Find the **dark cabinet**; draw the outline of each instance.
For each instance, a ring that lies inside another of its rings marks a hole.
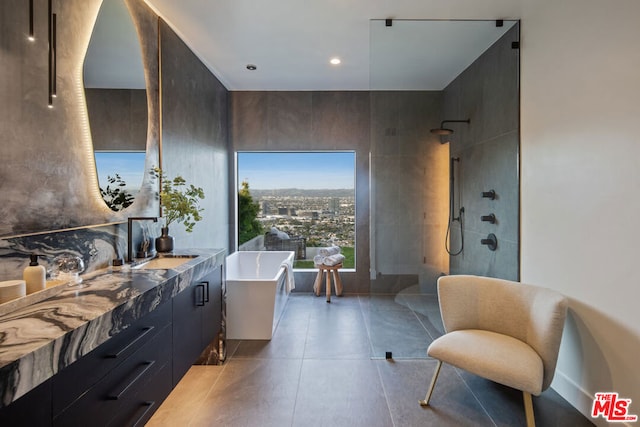
[[[23,427],[30,427],[35,426],[42,427],[51,426],[52,413],[51,410],[51,385],[52,381],[48,380],[14,402],[11,405],[0,408],[0,426]]]
[[[208,274],[199,281],[205,289],[205,304],[202,308],[203,321],[202,326],[202,342],[203,348],[215,340],[218,340],[218,335],[221,329],[222,315],[222,268],[219,267]]]
[[[133,425],[140,422],[147,415],[151,415],[152,411],[140,411],[139,416],[135,416],[139,408],[145,407],[151,409],[155,406],[160,404],[163,398],[170,393],[172,387],[170,373],[167,368],[171,359],[171,348],[167,343],[171,341],[171,329],[167,326],[147,344],[137,351],[123,363],[92,387],[67,409],[54,418],[54,426],[108,425],[120,416],[126,416],[126,422],[118,425]],[[154,381],[160,385],[157,390],[150,389],[146,385]],[[153,392],[160,392],[161,396]]]
[[[139,319],[95,349],[59,372],[47,381],[7,406],[0,408],[0,426],[127,426],[144,425],[210,342],[217,342],[222,320],[222,267],[218,267],[192,282],[189,287],[148,314]]]
[[[58,373],[53,380],[53,413],[56,415],[62,412],[87,391],[111,372],[116,369],[138,350],[171,324],[171,302],[162,305],[147,315],[137,321],[82,358]],[[168,336],[164,335],[164,347],[171,348],[171,337],[170,332]]]
[[[115,425],[119,426],[142,425],[149,418],[172,389],[171,359],[172,355],[171,302],[167,302],[140,319],[83,357],[59,372],[50,379],[11,404],[0,409],[0,426],[98,426]]]
[[[202,329],[201,304],[204,298],[203,292],[200,286],[191,283],[189,287],[174,297],[173,301],[173,385],[175,386],[200,354],[201,348],[201,337]]]
[[[218,339],[218,335],[221,327],[222,291],[222,268],[218,267],[202,277],[192,282],[189,287],[173,298],[173,380],[174,386],[194,363],[209,343]]]
[[[85,357],[53,377],[53,426],[106,425],[119,418],[121,422],[117,425],[133,425],[151,417],[152,411],[172,390],[171,374],[169,369],[171,360],[171,317],[170,304],[167,303],[135,323],[122,333],[108,341]],[[150,382],[155,384],[155,390],[149,387]]]

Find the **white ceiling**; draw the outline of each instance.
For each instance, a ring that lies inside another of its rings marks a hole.
[[[439,2],[436,8],[433,2],[410,0],[275,0],[268,1],[246,0],[145,0],[159,15],[163,17],[229,90],[440,90],[503,34],[514,22],[497,29],[494,22],[449,21],[411,22],[403,19],[424,19],[447,15],[447,2]],[[329,65],[329,58],[339,56],[343,62],[338,66]],[[385,27],[384,18],[394,18],[393,27]],[[257,71],[246,70],[246,64],[256,64]],[[499,16],[481,16],[491,20]]]
[[[505,22],[502,27],[496,27],[495,21],[432,21],[418,20],[396,21],[388,28],[383,20],[372,20],[370,27],[371,40],[370,47],[370,89],[375,90],[442,90],[512,26],[516,21]]]

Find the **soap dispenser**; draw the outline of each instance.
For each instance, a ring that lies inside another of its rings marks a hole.
[[[29,294],[45,289],[46,283],[46,270],[44,266],[38,264],[38,255],[34,254],[30,254],[30,263],[28,267],[26,267],[23,273],[23,278],[26,283],[26,288],[27,294]]]

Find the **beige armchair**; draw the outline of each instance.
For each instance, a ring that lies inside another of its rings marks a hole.
[[[494,278],[464,275],[441,277],[438,281],[438,293],[442,319],[446,333],[432,342],[427,351],[428,355],[438,360],[437,367],[424,400],[419,401],[422,406],[428,406],[442,363],[444,362],[493,381],[522,391],[523,395],[527,425],[531,427],[535,425],[531,395],[538,395],[549,387],[554,375],[566,314],[568,302],[566,297],[550,289]]]

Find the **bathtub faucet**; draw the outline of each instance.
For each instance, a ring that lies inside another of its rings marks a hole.
[[[127,239],[127,262],[130,263],[133,261],[132,250],[133,252],[132,245],[132,222],[136,220],[149,220],[155,222],[159,221],[157,217],[128,217],[128,225],[127,232],[128,230]]]

